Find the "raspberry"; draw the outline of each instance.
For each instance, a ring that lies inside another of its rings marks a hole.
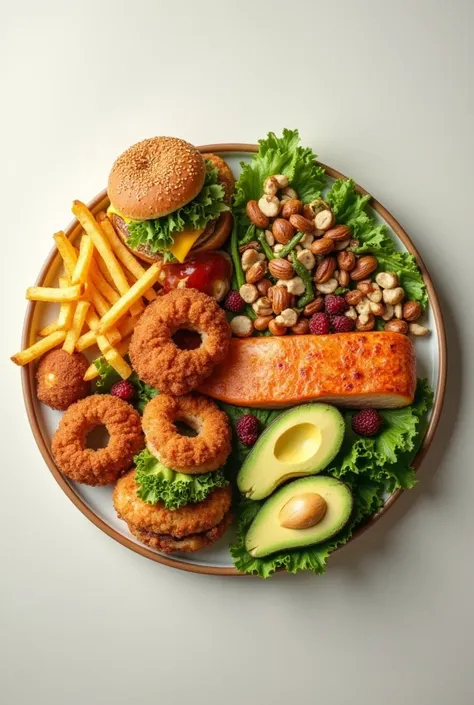
[[[225,309],[231,312],[237,313],[241,313],[245,307],[245,303],[238,291],[230,291],[227,295],[224,301],[223,305]]]
[[[333,332],[337,333],[350,332],[354,330],[355,323],[352,319],[344,315],[336,315],[331,317],[330,321]]]
[[[110,394],[119,398],[125,401],[130,401],[135,397],[136,393],[136,389],[134,385],[130,382],[125,380],[121,380],[112,385],[110,390]]]
[[[311,333],[317,335],[322,335],[330,333],[330,323],[329,318],[326,314],[322,313],[315,313],[311,318],[309,324],[309,329]]]
[[[332,295],[327,295],[324,300],[325,312],[329,315],[338,315],[342,314],[346,311],[348,307],[346,301],[342,296]]]
[[[236,424],[236,430],[239,440],[244,444],[250,446],[254,444],[257,440],[260,432],[260,425],[258,420],[255,416],[248,414],[241,417]]]
[[[379,413],[374,409],[367,408],[369,409],[363,409],[353,416],[352,421],[352,430],[359,435],[369,437],[376,435],[380,430],[383,420]]]

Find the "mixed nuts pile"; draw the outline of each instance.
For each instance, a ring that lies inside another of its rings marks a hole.
[[[385,330],[420,336],[428,334],[428,329],[416,322],[422,314],[420,303],[406,299],[404,290],[400,285],[397,275],[391,272],[376,272],[378,265],[376,257],[369,255],[357,255],[354,251],[359,244],[346,225],[336,224],[334,214],[326,201],[319,199],[304,205],[285,175],[274,175],[265,180],[261,199],[247,202],[246,213],[254,228],[250,231],[255,238],[240,247],[241,266],[245,275],[245,282],[237,292],[230,292],[224,304],[228,310],[241,314],[246,304],[252,306],[255,318],[245,315],[236,315],[231,322],[233,334],[238,337],[248,337],[255,331],[268,331],[274,335],[360,331],[369,331],[375,328],[377,318],[383,318]]]

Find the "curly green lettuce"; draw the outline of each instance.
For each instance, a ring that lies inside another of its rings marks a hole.
[[[424,309],[428,302],[426,287],[414,256],[407,252],[400,252],[396,250],[395,243],[388,233],[385,226],[377,223],[367,211],[371,196],[357,193],[354,181],[350,179],[338,179],[333,185],[325,197],[331,206],[336,218],[336,222],[347,225],[352,231],[353,237],[360,241],[360,245],[353,250],[358,254],[368,254],[377,257],[379,271],[391,271],[397,274],[408,298],[419,302]]]
[[[95,382],[95,393],[108,394],[111,388],[116,382],[121,380],[120,376],[108,362],[102,356],[92,361],[98,371],[99,375]],[[140,380],[135,371],[128,379],[135,386],[136,390],[136,396],[131,402],[140,414],[142,414],[147,403],[159,393],[155,388]],[[126,356],[127,361],[129,356]]]
[[[159,253],[163,255],[165,261],[173,260],[173,255],[168,251],[174,240],[173,235],[189,228],[196,230],[203,228],[212,220],[216,219],[222,212],[230,210],[224,201],[225,192],[223,187],[218,181],[218,171],[210,162],[206,162],[206,175],[203,187],[197,197],[180,209],[160,218],[142,221],[132,221],[127,224],[129,235],[128,243],[132,248],[145,247],[154,254]]]
[[[345,412],[346,432],[342,447],[332,464],[323,473],[339,478],[349,486],[353,495],[354,507],[350,522],[336,536],[325,542],[310,547],[279,552],[263,558],[253,558],[245,548],[245,536],[252,522],[263,503],[244,499],[240,504],[236,543],[230,549],[234,564],[239,571],[258,575],[264,578],[271,576],[277,569],[283,568],[292,573],[302,570],[310,570],[319,574],[325,571],[328,557],[334,550],[348,541],[356,529],[382,506],[388,493],[400,488],[409,489],[416,483],[415,473],[411,464],[422,440],[427,421],[426,416],[432,404],[433,394],[426,380],[419,380],[414,402],[411,406],[403,409],[380,411],[384,421],[381,433],[374,439],[357,437],[351,427],[352,411]],[[237,447],[235,463],[242,463],[248,451]],[[254,410],[240,409],[230,415],[232,424],[243,413],[254,413]],[[275,416],[269,416],[268,421],[274,420]],[[262,412],[274,414],[279,412]]]
[[[199,475],[187,475],[175,471],[166,467],[152,455],[146,448],[134,458],[136,469],[135,480],[138,486],[137,495],[142,501],[151,504],[155,504],[159,501],[163,502],[167,509],[174,510],[191,503],[202,502],[214,489],[226,486],[228,483],[222,470]]]
[[[326,182],[324,169],[316,163],[316,156],[310,148],[300,146],[300,139],[298,130],[283,129],[282,137],[278,137],[271,131],[266,138],[259,141],[259,150],[249,163],[241,162],[241,174],[236,183],[236,190],[234,198],[234,207],[238,214],[242,215],[249,200],[261,198],[264,180],[271,175],[283,174],[288,177],[291,185],[297,192],[300,199],[304,202],[308,202],[320,196]]]

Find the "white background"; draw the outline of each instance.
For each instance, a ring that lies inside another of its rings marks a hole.
[[[0,110],[2,386],[0,643],[0,701],[6,705],[55,704],[203,703],[310,703],[368,705],[471,705],[474,700],[473,516],[474,512],[472,314],[473,246],[473,4],[468,0],[332,1],[146,2],[17,2],[3,3],[0,19],[2,98]],[[197,144],[232,141],[250,142],[282,126],[297,127],[325,162],[354,177],[398,217],[420,249],[438,287],[447,324],[450,362],[447,400],[440,430],[420,474],[420,482],[374,529],[334,557],[324,578],[279,576],[269,581],[198,576],[174,571],[148,561],[118,545],[89,523],[65,497],[45,466],[32,438],[22,401],[19,372],[7,358],[19,348],[26,285],[32,284],[52,244],[51,233],[69,223],[72,198],[87,200],[104,187],[111,162],[128,144],[157,133],[182,136]]]

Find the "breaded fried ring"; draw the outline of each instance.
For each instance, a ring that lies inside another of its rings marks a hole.
[[[235,178],[228,164],[222,158],[215,154],[211,153],[202,154],[203,158],[211,162],[218,172],[218,180],[223,186],[225,194],[225,202],[230,205],[235,186]]]
[[[146,504],[136,496],[137,486],[135,482],[135,470],[131,470],[117,481],[113,494],[113,501],[118,517],[126,522],[130,530],[140,541],[166,553],[178,550],[193,551],[208,545],[219,538],[224,532],[231,520],[230,510],[231,498],[231,486],[215,489],[206,499],[199,503],[187,505],[177,510],[169,510],[160,502],[155,505]]]
[[[63,416],[52,441],[52,451],[59,469],[72,480],[93,486],[106,485],[114,482],[121,473],[132,465],[133,458],[144,446],[144,438],[139,414],[129,403],[110,395],[93,395],[70,406]],[[86,438],[89,431],[98,426],[105,426],[110,436],[109,442],[106,447],[95,450],[86,447]]]
[[[160,297],[148,306],[135,327],[130,343],[129,354],[134,368],[141,379],[166,394],[182,395],[197,387],[210,375],[217,364],[223,361],[228,351],[231,335],[230,327],[224,312],[212,297],[193,289],[176,289]],[[187,329],[196,331],[202,335],[202,343],[199,348],[191,350],[183,350],[177,347],[172,336],[178,329]]]
[[[42,356],[39,362],[36,374],[37,384],[37,396],[40,401],[53,409],[66,410],[70,405],[87,396],[90,392],[91,384],[83,379],[85,373],[89,365],[87,358],[81,353],[77,352],[70,354],[61,349],[54,349]]]
[[[167,467],[186,474],[198,474],[213,471],[223,466],[231,451],[231,430],[227,416],[214,402],[205,396],[194,394],[176,397],[161,394],[152,399],[145,407],[142,423],[148,449]],[[181,435],[174,424],[178,421],[186,423],[197,432],[197,436],[192,437]]]

